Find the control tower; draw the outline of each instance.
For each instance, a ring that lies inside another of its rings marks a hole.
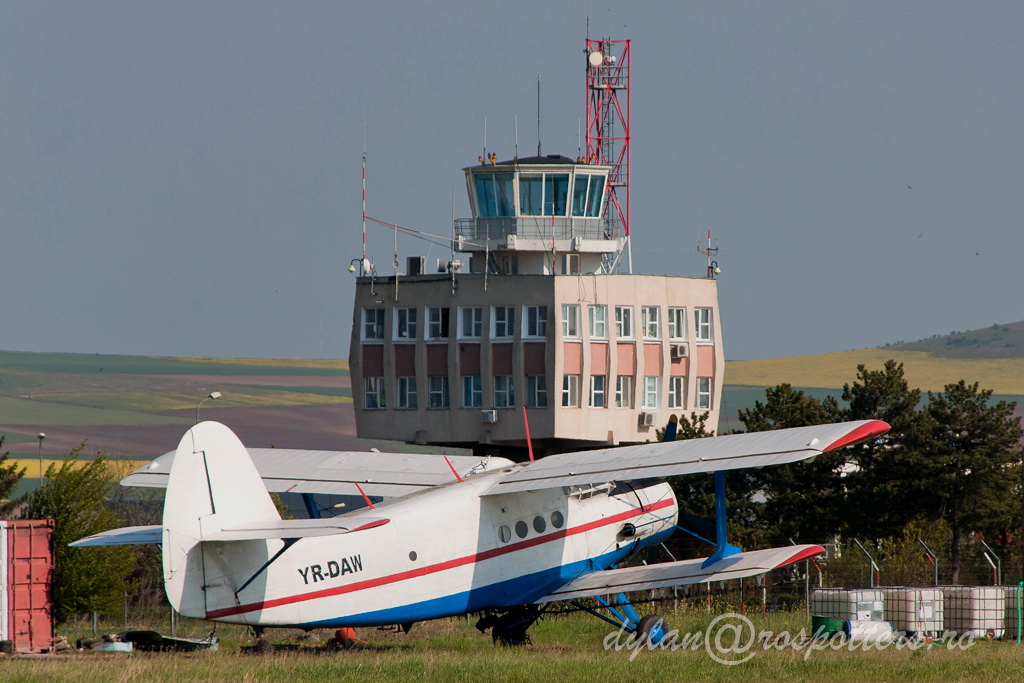
[[[588,124],[588,155],[576,159],[555,155],[498,160],[495,154],[480,156],[477,164],[464,169],[472,216],[454,222],[453,260],[428,266],[424,257],[408,258],[405,272],[382,278],[367,270],[365,256],[357,278],[350,362],[357,431],[360,437],[396,439],[423,444],[452,445],[516,457],[526,454],[526,417],[535,451],[542,455],[586,448],[651,441],[672,414],[709,413],[708,427],[717,429],[724,362],[715,279],[623,273],[622,255],[628,246],[628,156],[609,142],[618,138],[605,127],[613,118],[599,107],[628,112],[615,99],[628,96],[628,41],[588,41],[587,68],[588,92],[600,91],[600,106],[595,109],[596,129]],[[628,117],[617,129],[628,132]],[[618,58],[608,53],[619,45]]]

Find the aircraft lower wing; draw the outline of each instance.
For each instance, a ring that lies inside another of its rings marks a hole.
[[[549,456],[504,474],[485,495],[497,495],[548,488],[589,484],[777,465],[795,462],[878,436],[889,430],[889,424],[876,419],[706,438],[628,446],[570,453]]]
[[[368,496],[395,497],[454,481],[453,471],[464,477],[475,471],[511,467],[514,463],[501,457],[480,458],[475,456],[404,453],[355,452],[285,449],[247,448],[248,452],[268,491],[272,493],[301,493],[350,495],[357,494],[356,482]],[[131,473],[120,481],[123,486],[166,487],[174,451],[161,456]]]
[[[800,545],[745,552],[727,557],[707,567],[703,568],[704,558],[600,571],[585,574],[535,602],[543,603],[591,596],[742,578],[762,574],[789,564],[816,556],[824,552],[824,548],[816,545]]]

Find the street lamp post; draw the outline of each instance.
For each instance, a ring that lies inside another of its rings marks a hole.
[[[42,454],[42,442],[47,437],[45,433],[40,432],[37,436],[39,444],[38,454],[39,462],[39,486],[41,489],[42,485],[44,476]]]
[[[196,413],[196,418],[195,423],[198,424],[199,420],[199,414],[200,408],[205,401],[213,400],[221,398],[222,394],[217,391],[209,393],[208,397],[202,400],[197,404]]]

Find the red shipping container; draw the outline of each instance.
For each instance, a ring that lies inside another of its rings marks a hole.
[[[10,641],[14,652],[52,652],[54,647],[53,598],[52,588],[53,566],[53,520],[10,520],[0,522],[0,641]]]

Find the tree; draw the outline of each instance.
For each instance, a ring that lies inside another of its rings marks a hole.
[[[792,540],[800,542],[823,542],[838,532],[845,514],[842,475],[847,456],[841,451],[820,455],[812,461],[805,461],[782,466],[767,467],[749,473],[752,487],[764,497],[764,503],[760,507],[758,524],[764,529],[769,543],[784,544]],[[836,400],[830,396],[821,401],[785,383],[765,389],[765,402],[756,401],[753,409],[739,411],[738,416],[749,432],[766,431],[834,422],[839,409]]]
[[[928,475],[931,466],[922,450],[928,431],[928,418],[918,408],[921,398],[920,390],[910,388],[904,376],[903,364],[889,359],[881,370],[870,371],[862,364],[857,366],[857,381],[843,386],[842,399],[847,405],[839,413],[840,420],[884,420],[892,428],[885,436],[842,450],[852,465],[844,479],[846,495],[844,530],[853,537],[882,538],[898,536],[907,524],[925,514],[932,506],[931,484]]]
[[[106,498],[115,480],[104,453],[98,453],[93,461],[81,461],[81,454],[86,446],[85,442],[66,454],[60,465],[51,464],[47,471],[45,485],[28,495],[21,519],[39,519],[52,518],[54,522],[54,615],[57,622],[62,622],[72,615],[96,611],[115,611],[120,604],[128,587],[124,581],[135,568],[135,551],[130,547],[69,548],[68,544],[85,536],[121,526],[124,522],[106,507]]]
[[[1005,539],[1017,520],[1019,497],[1012,495],[1020,479],[1020,444],[1022,433],[1020,418],[1013,415],[1016,403],[1003,401],[991,403],[992,390],[980,390],[977,382],[970,385],[961,379],[957,384],[948,384],[940,395],[929,392],[926,411],[930,418],[931,437],[928,446],[929,484],[934,493],[935,515],[948,523],[951,532],[950,555],[953,583],[959,580],[962,536],[966,532],[980,532],[992,540],[1000,536]]]
[[[709,473],[676,476],[669,479],[680,507],[679,523],[682,528],[698,534],[710,542],[714,541],[715,502],[713,475]],[[752,547],[761,545],[759,529],[755,522],[757,518],[756,504],[752,499],[752,481],[748,470],[727,471],[727,501],[730,541],[742,547]],[[711,437],[715,435],[714,431],[707,429],[708,412],[699,414],[691,412],[689,419],[685,414],[680,416],[676,440]],[[680,536],[676,546],[686,546],[686,551],[695,554],[707,554],[707,544],[691,536],[690,540],[683,544]],[[658,434],[659,440],[663,433],[659,430]]]
[[[21,503],[21,499],[12,499],[12,495],[26,472],[25,468],[18,469],[16,462],[8,463],[9,452],[5,451],[0,457],[0,518],[8,518]],[[2,449],[5,437],[0,434],[0,447]]]

